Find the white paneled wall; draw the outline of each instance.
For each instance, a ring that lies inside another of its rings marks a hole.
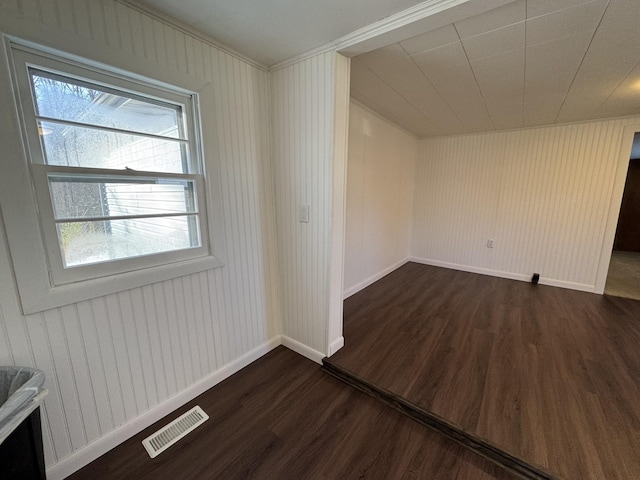
[[[350,110],[347,197],[344,286],[346,296],[353,294],[390,272],[408,259],[411,231],[411,217],[415,168],[419,147],[419,140],[367,108],[352,101]]]
[[[330,52],[309,58],[271,73],[272,99],[273,157],[278,239],[282,291],[283,335],[317,352],[327,352],[327,335],[326,328],[329,312],[328,301],[331,225],[334,94],[334,85],[336,53]],[[301,205],[309,205],[309,223],[298,222],[299,209]]]
[[[623,131],[627,125],[640,125],[640,117],[630,117],[621,119],[494,133],[423,140],[416,178],[413,223],[412,256],[428,263],[526,280],[536,271],[544,283],[591,291],[596,290],[596,280],[618,165],[623,141]],[[494,248],[487,248],[487,239],[494,239]]]
[[[51,47],[70,43],[113,56],[134,56],[140,63],[153,64],[177,76],[188,75],[213,84],[214,98],[202,102],[215,108],[210,123],[202,125],[205,142],[214,137],[215,150],[206,152],[208,163],[217,161],[221,191],[212,198],[221,200],[222,224],[214,226],[221,236],[223,267],[27,316],[21,315],[4,232],[0,228],[0,364],[20,364],[39,367],[46,372],[49,394],[44,405],[44,438],[46,462],[55,479],[84,461],[69,462],[68,458],[86,447],[94,456],[123,439],[113,432],[124,425],[141,425],[137,418],[186,391],[194,392],[205,383],[232,373],[234,368],[266,351],[280,332],[273,185],[270,171],[269,92],[268,73],[150,16],[111,0],[14,0],[0,3],[0,30],[14,32],[19,24],[30,32],[47,32]],[[327,211],[312,212],[311,228],[325,228]],[[326,172],[312,161],[308,168],[317,169],[322,191],[315,194],[323,199]],[[308,249],[323,250],[324,244],[310,237]],[[2,168],[9,168],[12,160],[2,156]],[[322,203],[310,195],[308,202],[318,206]],[[323,286],[301,284],[310,291]],[[322,131],[325,120],[313,125]]]

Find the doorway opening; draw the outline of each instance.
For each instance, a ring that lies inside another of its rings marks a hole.
[[[630,298],[640,300],[640,132],[636,132],[634,137],[620,210],[609,268],[604,293],[608,295]]]

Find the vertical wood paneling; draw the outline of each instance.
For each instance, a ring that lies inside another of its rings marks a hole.
[[[89,1],[87,2],[88,14],[88,19],[92,36],[93,39],[101,43],[107,43],[107,39],[105,30],[104,15],[102,7],[102,3]]]
[[[67,423],[71,448],[78,448],[87,443],[85,427],[81,419],[78,391],[70,357],[66,332],[61,317],[64,312],[60,309],[44,312],[44,327],[45,338],[51,353],[53,370],[62,402],[62,406]]]
[[[90,19],[88,13],[87,4],[86,0],[72,0],[73,16],[78,34],[84,38],[92,38],[92,33],[90,27]]]
[[[409,248],[411,233],[411,217],[415,168],[419,147],[419,140],[366,108],[352,102],[350,107],[345,248],[344,289],[349,295],[365,286],[368,280],[376,277],[409,257]]]
[[[133,310],[132,315],[137,337],[140,356],[142,367],[141,366],[144,385],[144,391],[147,401],[147,405],[150,407],[157,405],[159,397],[159,385],[163,380],[157,376],[155,365],[161,365],[158,352],[154,352],[154,344],[151,340],[151,336],[144,309],[144,302],[141,288],[137,288],[129,292],[124,292],[120,295],[128,295]]]
[[[7,0],[0,3],[0,9],[4,11],[8,12],[17,13],[15,12],[21,13],[21,6],[19,0]]]
[[[9,333],[2,309],[2,305],[0,303],[0,364],[5,365],[14,365],[15,361],[9,340]]]
[[[319,352],[326,351],[326,329],[328,313],[328,290],[329,250],[331,232],[333,121],[335,54],[331,52],[309,58],[272,73],[272,97],[274,179],[278,187],[276,197],[277,227],[283,302],[283,334]],[[309,205],[309,223],[298,223],[298,209],[300,205]]]
[[[93,320],[93,315],[90,302],[82,302],[76,305],[80,327],[80,331],[85,348],[84,352],[88,367],[93,397],[98,414],[99,430],[101,435],[106,433],[113,429],[115,425],[111,402],[109,400],[109,391],[105,369],[99,349],[99,345]],[[73,354],[80,354],[81,350],[73,350]],[[83,411],[83,415],[87,415]]]
[[[77,28],[74,9],[73,2],[72,0],[58,0],[56,3],[57,8],[56,12],[60,28],[67,32],[74,33],[78,33]]]
[[[412,256],[444,263],[454,264],[524,277],[538,271],[543,278],[563,285],[584,288],[594,287],[623,130],[626,125],[640,124],[640,118],[620,119],[506,132],[423,140],[421,158],[417,168]],[[485,247],[489,237],[496,243],[493,249]]]
[[[27,323],[29,340],[33,346],[33,351],[36,364],[50,380],[47,384],[50,390],[46,403],[46,422],[55,440],[52,446],[53,459],[62,456],[71,451],[69,424],[66,420],[59,380],[57,376],[54,362],[49,343],[47,338],[44,314],[37,314],[32,316],[31,321]]]
[[[19,8],[21,12],[24,16],[38,20],[40,20],[41,16],[40,7],[39,2],[35,0],[20,0],[19,4]]]
[[[203,125],[203,136],[216,139],[214,151],[206,151],[209,171],[217,170],[221,176],[220,191],[211,192],[222,204],[222,224],[218,226],[224,267],[158,283],[29,316],[21,315],[4,233],[0,227],[0,362],[38,367],[45,371],[49,393],[43,409],[43,419],[46,462],[49,467],[197,382],[280,333],[280,303],[278,281],[273,181],[270,153],[269,74],[182,32],[161,21],[114,1],[60,0],[25,0],[21,2],[2,2],[1,8],[37,25],[44,24],[59,28],[62,35],[76,34],[79,42],[93,41],[117,55],[120,50],[165,67],[212,83],[214,109],[212,123]],[[0,31],[5,21],[0,15]],[[55,37],[50,46],[56,48]]]

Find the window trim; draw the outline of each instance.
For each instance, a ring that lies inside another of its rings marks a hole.
[[[25,87],[24,82],[17,85],[11,69],[29,67],[14,58],[16,52],[25,51],[71,68],[97,72],[110,80],[107,85],[119,88],[124,83],[136,84],[134,94],[147,93],[137,89],[144,81],[153,89],[166,93],[171,82],[164,82],[162,69],[153,72],[155,80],[132,72],[125,75],[116,67],[112,67],[89,60],[80,62],[78,57],[58,52],[52,53],[50,48],[39,49],[3,35],[0,58],[6,66],[0,67],[0,81],[7,80],[13,89],[0,94],[1,99],[11,99],[10,105],[15,106],[13,122],[0,134],[6,141],[14,131],[13,142],[22,142],[19,148],[13,148],[14,155],[21,149],[20,159],[10,159],[9,169],[16,167],[16,171],[0,180],[0,200],[10,254],[23,312],[29,314],[165,280],[222,266],[224,262],[212,253],[213,245],[220,252],[221,240],[213,237],[213,218],[219,218],[219,208],[210,208],[212,191],[217,179],[205,174],[207,170],[203,150],[199,101],[203,90],[211,96],[211,90],[206,82],[198,91],[180,86],[170,88],[181,94],[191,95],[193,102],[183,114],[193,117],[193,126],[188,135],[191,146],[190,156],[192,166],[198,166],[192,174],[198,185],[198,203],[200,212],[200,237],[203,245],[208,241],[206,247],[196,256],[185,258],[180,255],[159,254],[168,260],[160,264],[146,265],[135,263],[134,268],[122,273],[110,272],[101,276],[81,280],[55,284],[51,272],[49,245],[45,240],[45,224],[38,214],[53,216],[51,200],[44,202],[51,211],[43,213],[42,201],[36,197],[35,183],[39,174],[32,174],[32,169],[38,170],[38,165],[31,162],[30,150],[35,147],[26,135],[25,129],[29,125],[24,120],[21,109],[24,104],[33,106],[30,95],[27,102],[22,102],[19,90]],[[32,66],[56,70],[50,66],[38,63]],[[146,257],[138,257],[123,260],[130,264],[133,259]],[[189,84],[196,83],[193,78],[187,78]],[[61,71],[64,76],[74,76],[65,71]],[[204,103],[210,104],[210,96]],[[161,172],[160,176],[171,176]],[[167,102],[163,96],[160,101]]]
[[[40,215],[40,219],[43,237],[48,256],[51,280],[56,286],[89,280],[103,276],[114,275],[159,265],[168,265],[181,261],[204,257],[208,254],[208,245],[207,236],[202,233],[207,231],[206,208],[199,208],[205,203],[204,196],[204,183],[201,175],[189,174],[176,174],[135,171],[127,171],[121,178],[139,177],[170,178],[195,181],[196,185],[199,223],[201,246],[178,250],[157,253],[65,268],[62,259],[63,255],[60,248],[52,202],[49,196],[49,186],[48,177],[49,173],[62,173],[94,175],[111,175],[113,170],[55,166],[48,166],[37,164],[31,164],[32,179],[35,186],[36,201]]]

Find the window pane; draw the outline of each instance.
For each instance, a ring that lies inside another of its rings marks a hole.
[[[49,122],[41,122],[41,137],[44,146],[46,163],[50,165],[111,169],[129,169],[141,171],[150,171],[168,173],[189,173],[186,150],[181,142],[144,137],[133,134],[127,134],[66,125]]]
[[[185,138],[180,129],[181,108],[170,104],[158,102],[133,95],[58,75],[33,69],[29,69],[35,97],[36,114],[52,118],[133,131],[173,137]]]
[[[51,195],[55,219],[99,217],[114,217],[134,215],[147,215],[197,213],[194,181],[173,179],[149,179],[130,177],[123,179],[86,178],[77,176],[53,174],[49,176]]]
[[[135,257],[201,246],[196,216],[177,216],[170,217],[63,223],[57,224],[59,240],[65,267],[71,267]]]

